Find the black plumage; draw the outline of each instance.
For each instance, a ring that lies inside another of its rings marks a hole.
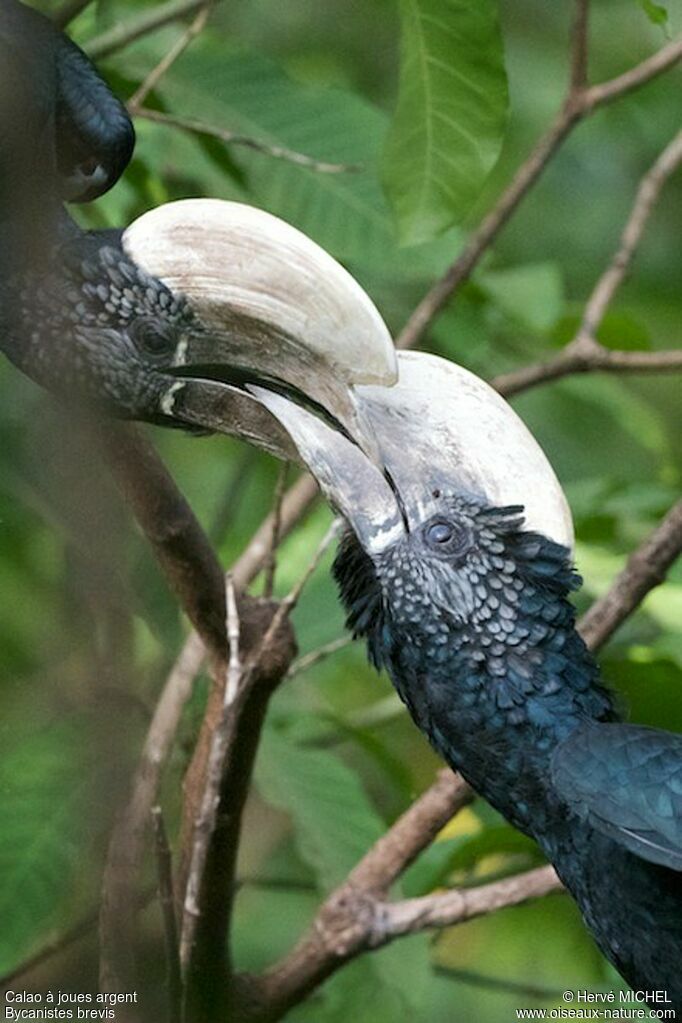
[[[679,1014],[682,1010],[682,872],[682,736],[621,723],[611,693],[602,685],[595,661],[575,629],[575,613],[568,594],[579,585],[566,549],[538,534],[524,531],[520,507],[493,509],[457,496],[441,497],[439,513],[374,556],[366,553],[350,530],[340,546],[334,569],[353,633],[366,637],[372,662],[385,667],[415,721],[441,755],[515,826],[536,840],[575,898],[600,948],[633,987],[646,991],[665,990]]]

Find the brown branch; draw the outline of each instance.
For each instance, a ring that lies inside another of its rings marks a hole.
[[[650,352],[610,350],[596,341],[596,334],[605,314],[629,268],[655,203],[665,183],[682,162],[682,132],[679,132],[664,149],[639,184],[633,206],[620,238],[619,244],[607,268],[597,282],[586,304],[580,327],[574,338],[554,359],[524,367],[519,370],[496,377],[491,383],[505,396],[510,396],[528,388],[574,373],[598,371],[615,372],[667,372],[682,369],[682,349]]]
[[[264,566],[264,575],[263,596],[269,600],[273,594],[277,563],[277,549],[280,542],[280,536],[282,512],[282,505],[284,497],[288,467],[288,463],[284,462],[280,467],[273,497],[273,515],[271,539]]]
[[[210,650],[216,677],[220,677],[227,647],[224,576],[206,536],[154,450],[134,430],[108,425],[98,427],[100,440],[118,482],[186,613]],[[150,808],[157,796],[160,776],[193,675],[190,670],[197,662],[198,641],[192,640],[185,650],[180,669],[173,674],[160,699],[133,784],[131,798],[117,821],[110,842],[104,879],[100,923],[102,982],[106,990],[123,991],[134,988],[134,939],[133,898]],[[265,681],[261,708],[251,716],[252,725],[262,715],[270,691],[287,670],[295,652],[289,623],[283,622],[262,663],[259,678]],[[271,622],[276,609],[249,598],[242,598],[240,609],[246,650],[254,649]],[[246,735],[243,750],[247,762],[252,762],[254,739]],[[211,733],[210,729],[202,733],[204,746]],[[222,688],[215,686],[218,696],[222,704]]]
[[[220,565],[207,538],[189,506],[154,450],[134,428],[108,423],[95,426],[100,443],[118,484],[152,547],[174,593],[214,657],[221,658],[226,647],[223,576]],[[158,783],[159,767],[153,764],[149,776],[144,773],[150,764],[148,739],[134,784],[131,800],[119,816],[111,836],[103,880],[100,920],[100,976],[104,991],[123,992],[134,988],[134,895],[144,833]],[[161,700],[163,715],[169,714],[173,732],[182,703],[175,689],[169,701]],[[158,716],[158,707],[151,740],[160,738],[156,728],[162,720],[167,735],[169,720]],[[127,1007],[121,1011],[133,1018],[134,1009]]]
[[[201,135],[216,139],[226,145],[234,145],[246,147],[274,158],[284,160],[320,173],[334,174],[354,172],[361,169],[359,165],[343,164],[321,161],[296,151],[223,128],[196,118],[181,117],[153,109],[139,106],[131,110],[133,116],[178,129],[193,134]]]
[[[154,806],[151,812],[155,843],[159,892],[164,924],[168,978],[168,1015],[169,1023],[180,1023],[182,1003],[182,985],[181,966],[178,951],[178,939],[173,888],[172,858],[160,805]]]
[[[129,112],[134,115],[147,97],[179,58],[203,30],[207,22],[214,0],[204,0],[203,6],[199,10],[197,16],[167,53],[152,70],[127,102]]]
[[[247,797],[257,745],[269,697],[288,666],[277,660],[277,674],[269,673],[270,685],[264,685],[263,670],[272,658],[272,648],[281,647],[280,635],[303,590],[337,531],[338,523],[334,522],[321,542],[301,578],[277,608],[259,642],[253,646],[241,672],[238,686],[232,686],[232,702],[225,697],[220,717],[214,722],[210,705],[204,720],[205,741],[209,746],[209,755],[195,756],[197,776],[191,779],[194,790],[185,807],[200,807],[199,813],[184,844],[191,852],[182,890],[186,892],[182,945],[183,966],[186,964],[187,1004],[190,1018],[200,1020],[215,1018],[217,997],[222,996],[226,1013],[232,999],[230,925],[235,888],[235,871],[243,808]],[[203,862],[197,871],[194,863],[197,853],[197,835],[206,837]]]
[[[428,929],[449,927],[497,910],[518,905],[526,901],[562,890],[562,885],[552,866],[544,866],[499,881],[471,888],[455,889],[445,893],[404,900],[394,903],[381,903],[376,905],[373,927],[368,936],[368,944],[364,947],[377,948],[398,937],[421,932]]]
[[[172,22],[193,14],[206,4],[206,0],[170,0],[153,8],[138,17],[127,22],[119,23],[109,30],[89,41],[84,48],[92,60],[97,60],[120,50],[146,35]],[[213,0],[217,3],[221,0]]]
[[[682,59],[682,38],[671,42],[649,58],[624,73],[605,82],[590,87],[583,93],[581,104],[584,108],[583,116],[602,106],[621,98],[669,70]]]
[[[100,914],[100,938],[107,965],[104,971],[107,984],[117,983],[117,988],[109,986],[106,990],[126,990],[126,982],[135,975],[132,955],[132,937],[135,931],[134,894],[143,854],[148,821],[160,787],[162,774],[173,744],[182,713],[197,673],[195,667],[198,651],[202,660],[205,649],[197,634],[193,632],[172,670],[157,703],[138,762],[128,801],[118,818],[110,839],[103,882],[103,896]]]
[[[588,29],[590,0],[577,0],[573,27],[571,47],[571,65],[569,85],[570,94],[577,94],[586,87],[588,78]]]
[[[255,577],[263,567],[267,558],[274,525],[275,514],[271,512],[266,517],[253,535],[247,546],[231,569],[237,590],[244,589]],[[281,505],[279,532],[280,542],[286,538],[305,516],[319,496],[319,487],[311,475],[305,474],[285,492]]]
[[[636,249],[641,239],[655,203],[665,183],[679,166],[682,159],[682,131],[680,131],[664,149],[640,182],[632,209],[621,236],[619,246],[610,264],[596,285],[587,303],[583,317],[580,333],[591,338],[595,337],[606,311],[629,269]]]
[[[435,963],[432,967],[434,974],[459,983],[495,992],[510,994],[532,999],[557,1001],[562,998],[563,993],[561,989],[541,986],[524,981],[518,981],[507,978],[488,975],[465,969],[445,965],[441,963]]]
[[[213,654],[219,658],[223,657],[226,648],[223,571],[210,543],[186,500],[179,490],[153,447],[134,428],[108,422],[98,427],[99,439],[117,483],[151,545],[171,587],[192,624]]]
[[[588,372],[647,373],[666,373],[682,369],[682,348],[651,352],[610,350],[595,341],[586,342],[584,338],[578,344],[576,339],[564,348],[560,355],[546,362],[534,364],[494,378],[491,383],[504,397],[510,397],[533,387],[573,374]]]
[[[669,569],[682,550],[682,500],[670,509],[662,521],[643,543],[633,552],[624,568],[605,595],[595,602],[582,619],[579,627],[585,641],[593,649],[602,645],[625,619],[638,607],[649,591],[663,582]]]
[[[493,208],[484,218],[457,259],[417,306],[396,341],[397,348],[412,347],[419,342],[431,322],[472,273],[483,255],[500,232],[576,124],[598,108],[636,89],[670,68],[682,58],[682,39],[669,44],[649,59],[644,61],[624,74],[604,83],[583,89],[569,88],[567,98],[552,124],[520,168]],[[581,39],[580,32],[575,32],[574,44]],[[573,60],[574,75],[578,60]]]
[[[287,673],[287,678],[292,678],[297,675],[307,671],[311,668],[335,653],[353,643],[353,637],[350,635],[344,635],[311,651],[307,654],[299,658],[292,664]]]
[[[202,908],[200,899],[211,841],[215,830],[225,765],[236,722],[234,710],[242,681],[242,667],[239,649],[240,627],[233,582],[229,576],[226,583],[227,631],[230,643],[221,717],[212,735],[201,804],[192,828],[192,842],[187,879],[184,889],[184,896],[180,951],[180,960],[183,973],[188,971]]]

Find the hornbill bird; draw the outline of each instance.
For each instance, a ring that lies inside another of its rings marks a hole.
[[[148,212],[124,230],[82,231],[65,211],[63,200],[86,201],[99,195],[116,182],[132,154],[134,136],[128,115],[83,52],[36,12],[13,0],[4,0],[0,9],[0,124],[4,135],[0,172],[0,348],[27,376],[71,401],[91,402],[117,416],[205,431],[218,429],[241,436],[285,458],[297,455],[286,433],[247,389],[248,382],[266,384],[323,410],[349,435],[371,448],[372,440],[360,421],[351,386],[355,382],[391,383],[395,378],[395,358],[390,337],[379,315],[351,275],[300,232],[267,213],[236,203],[213,200],[182,200]]]
[[[606,957],[635,989],[652,995],[664,990],[680,1018],[682,994],[682,735],[621,722],[613,696],[601,682],[598,667],[577,631],[569,594],[581,585],[571,562],[572,524],[564,494],[544,454],[513,411],[490,386],[455,364],[421,353],[399,353],[399,381],[394,387],[358,387],[357,400],[371,426],[379,457],[372,456],[305,409],[256,387],[253,391],[289,431],[303,459],[349,525],[333,566],[353,634],[366,638],[371,662],[386,669],[413,718],[440,755],[513,825],[536,840],[579,905],[585,921]]]
[[[541,449],[509,407],[488,385],[452,363],[420,353],[393,354],[387,330],[368,297],[341,267],[297,231],[258,210],[210,200],[184,200],[145,214],[124,232],[80,233],[50,195],[50,213],[58,227],[44,249],[14,268],[0,283],[0,342],[13,362],[42,384],[66,396],[96,403],[114,414],[165,424],[235,433],[282,457],[295,457],[307,465],[349,525],[333,568],[354,634],[366,638],[372,663],[386,668],[410,713],[443,758],[514,825],[537,841],[576,900],[601,950],[633,987],[646,992],[665,990],[679,1013],[682,1006],[682,736],[624,723],[577,631],[569,595],[580,584],[571,563],[572,524],[563,492]],[[97,159],[108,181],[118,172],[105,153]],[[84,138],[67,102],[73,138]],[[73,159],[55,180],[73,179]],[[46,152],[58,152],[51,127]]]

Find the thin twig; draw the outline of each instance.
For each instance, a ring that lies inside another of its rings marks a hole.
[[[273,499],[273,511],[271,540],[264,567],[264,577],[263,596],[269,600],[273,594],[277,563],[277,550],[280,540],[280,535],[282,512],[282,505],[284,497],[288,467],[288,462],[283,462],[279,469]]]
[[[233,705],[237,697],[241,676],[241,665],[239,645],[240,641],[240,625],[233,579],[228,575],[226,579],[226,596],[227,630],[229,653],[225,692],[225,702],[228,707]]]
[[[589,372],[644,373],[668,373],[682,369],[682,348],[654,352],[610,350],[596,342],[586,344],[583,339],[580,345],[571,342],[557,357],[546,362],[533,364],[494,378],[491,383],[503,396],[510,397],[533,387],[573,374]]]
[[[454,889],[448,892],[377,905],[374,928],[369,937],[369,947],[376,948],[396,938],[430,929],[449,927],[498,910],[509,907],[562,890],[562,885],[553,867],[543,866],[502,880],[471,888]]]
[[[340,650],[345,648],[354,642],[354,638],[350,635],[345,635],[321,646],[300,657],[292,664],[287,673],[287,678],[292,678],[306,671]]]
[[[644,61],[620,75],[603,83],[592,86],[583,92],[582,103],[585,115],[591,113],[597,108],[619,99],[667,71],[682,59],[682,38],[671,42]]]
[[[163,917],[168,977],[169,1023],[180,1023],[182,1003],[182,980],[178,950],[178,938],[173,887],[172,859],[161,808],[159,805],[152,808],[151,815],[155,844],[159,893]]]
[[[543,987],[524,981],[516,981],[501,977],[496,977],[468,970],[437,963],[432,967],[434,974],[463,984],[502,994],[512,994],[540,1000],[557,1000],[561,999],[565,989]],[[577,982],[574,987],[578,988]]]
[[[682,162],[682,131],[680,131],[663,150],[640,182],[632,209],[620,239],[620,244],[607,269],[600,278],[587,303],[581,325],[580,333],[591,338],[595,337],[606,311],[629,269],[636,249],[641,239],[655,203],[665,183]]]
[[[220,544],[225,537],[227,529],[233,522],[245,492],[245,483],[254,464],[254,450],[245,444],[243,451],[237,460],[228,480],[223,494],[217,508],[214,513],[209,531],[209,537],[215,545]]]
[[[52,21],[57,28],[63,30],[77,17],[78,17],[93,0],[67,0],[56,10],[52,16]]]
[[[470,276],[476,266],[556,152],[577,123],[599,107],[620,97],[641,86],[670,68],[682,58],[682,39],[668,45],[626,73],[602,84],[576,91],[570,88],[566,99],[554,121],[524,162],[493,208],[484,218],[457,259],[421,301],[396,340],[397,348],[409,348],[417,344],[432,321],[450,299]]]
[[[577,0],[571,47],[571,67],[569,87],[569,92],[574,95],[580,92],[587,85],[588,73],[588,29],[590,0]]]
[[[194,824],[191,856],[185,891],[180,946],[180,960],[183,974],[187,973],[194,944],[198,921],[201,911],[200,895],[212,836],[215,828],[225,761],[234,724],[233,709],[238,696],[242,678],[242,670],[239,646],[240,626],[233,581],[229,576],[226,585],[226,630],[230,639],[229,656],[221,720],[213,733],[201,807]]]
[[[99,919],[99,909],[94,909],[73,926],[50,940],[31,956],[4,974],[0,976],[0,994],[21,978],[26,985],[32,971],[41,968],[43,964],[95,932],[97,928]],[[152,900],[157,892],[150,888],[137,899],[136,907],[138,911],[146,907]]]
[[[594,649],[604,644],[622,622],[640,605],[647,593],[663,582],[669,569],[682,551],[682,500],[671,508],[662,521],[631,555],[625,567],[612,584],[606,594],[595,602],[582,618],[578,629],[590,647]]]
[[[205,5],[206,0],[170,0],[153,8],[136,18],[129,21],[117,24],[112,28],[90,40],[84,48],[92,60],[100,59],[122,49],[146,35],[172,22],[193,14]],[[215,4],[221,0],[214,0]]]
[[[144,107],[138,107],[130,112],[136,117],[141,118],[187,132],[213,138],[227,145],[243,146],[277,159],[284,160],[320,173],[335,174],[355,172],[363,169],[357,164],[344,164],[321,161],[288,148],[223,128],[196,118],[183,117]]]
[[[147,97],[179,58],[203,30],[207,22],[214,0],[205,0],[194,20],[167,53],[152,70],[129,99],[127,104],[130,114],[134,116]]]
[[[288,615],[294,610],[298,603],[305,587],[319,566],[322,559],[342,527],[342,522],[341,518],[334,518],[327,531],[318,545],[301,577],[281,603],[280,608]]]
[[[496,377],[491,383],[505,396],[510,396],[530,387],[574,373],[602,371],[613,372],[668,372],[682,369],[682,349],[648,352],[611,350],[597,342],[596,334],[605,314],[629,268],[656,201],[665,183],[682,162],[682,130],[667,145],[641,180],[637,190],[636,197],[616,250],[607,268],[597,282],[587,302],[580,326],[574,338],[554,359],[524,367],[516,371]]]
[[[238,591],[245,589],[252,580],[256,577],[263,567],[267,558],[274,526],[274,512],[270,512],[256,530],[247,546],[233,566],[231,570]],[[280,511],[279,537],[281,543],[302,520],[319,497],[319,486],[311,475],[305,473],[285,492]]]

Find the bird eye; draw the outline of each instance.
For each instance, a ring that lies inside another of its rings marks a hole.
[[[170,332],[161,325],[150,321],[141,319],[134,321],[131,327],[131,335],[137,347],[144,352],[151,355],[160,355],[165,354],[174,348],[175,341]]]
[[[427,545],[436,552],[450,555],[462,553],[469,547],[469,533],[462,527],[445,519],[438,519],[431,522],[425,527],[424,534]]]
[[[441,521],[430,526],[428,530],[428,538],[430,542],[437,545],[441,545],[449,542],[452,537],[453,533],[452,527],[447,523]]]

